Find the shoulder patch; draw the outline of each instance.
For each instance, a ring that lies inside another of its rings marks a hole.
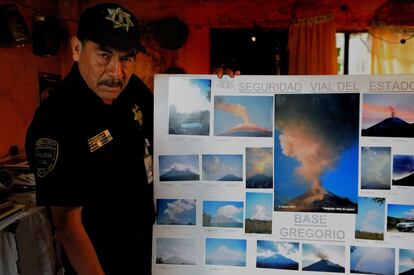
[[[36,167],[36,172],[38,176],[42,178],[46,176],[49,172],[53,170],[56,164],[58,158],[59,150],[59,145],[57,141],[51,139],[45,138],[41,138],[36,141],[35,150]]]

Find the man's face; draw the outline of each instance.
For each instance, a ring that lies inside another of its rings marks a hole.
[[[94,91],[106,104],[112,104],[113,100],[117,98],[121,92],[126,86],[130,78],[134,71],[135,65],[136,51],[133,49],[125,51],[121,51],[89,41],[82,43],[75,37],[72,41],[73,59],[78,62],[80,73],[90,89]]]

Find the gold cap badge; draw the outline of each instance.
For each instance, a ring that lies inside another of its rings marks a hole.
[[[117,9],[113,9],[109,8],[107,9],[109,13],[109,15],[104,18],[113,22],[113,28],[118,28],[122,27],[124,29],[128,32],[130,27],[134,26],[134,25],[130,19],[131,15],[127,13],[120,8],[118,7]]]

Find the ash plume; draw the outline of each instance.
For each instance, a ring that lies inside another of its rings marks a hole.
[[[252,125],[251,120],[246,107],[242,105],[238,104],[236,104],[226,103],[221,100],[222,99],[216,98],[215,103],[215,109],[225,112],[231,113],[233,115],[242,119],[242,125]]]

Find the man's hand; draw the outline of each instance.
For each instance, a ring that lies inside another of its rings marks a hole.
[[[231,69],[229,68],[219,67],[215,69],[215,73],[217,76],[217,77],[221,79],[223,76],[224,75],[228,75],[229,77],[233,77],[241,74],[240,70],[236,70],[234,71]]]

